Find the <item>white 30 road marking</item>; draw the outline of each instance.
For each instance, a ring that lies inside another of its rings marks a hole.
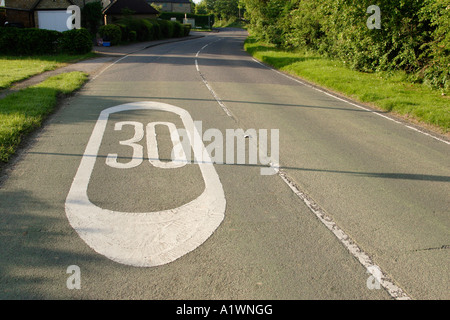
[[[189,138],[195,157],[205,157],[206,152],[203,143],[192,143],[192,138],[202,141],[200,136],[189,113],[185,110],[175,106],[156,102],[138,102],[116,106],[103,110],[98,119],[85,151],[66,200],[65,207],[66,214],[71,225],[79,235],[92,249],[112,260],[123,264],[141,267],[150,267],[170,263],[198,247],[208,239],[221,223],[224,217],[226,202],[222,185],[213,165],[209,159],[198,163],[205,183],[205,188],[202,194],[196,199],[177,208],[161,211],[141,213],[112,211],[98,207],[89,200],[87,190],[107,123],[110,114],[124,111],[137,110],[154,110],[171,112],[179,115],[186,129],[190,134]],[[142,136],[141,130],[136,130],[138,136],[126,142],[131,145]]]

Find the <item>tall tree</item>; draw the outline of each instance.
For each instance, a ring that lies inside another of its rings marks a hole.
[[[229,19],[233,17],[238,17],[239,15],[239,0],[205,0],[206,2],[206,6],[208,10],[210,13],[214,13],[217,17],[224,19]]]

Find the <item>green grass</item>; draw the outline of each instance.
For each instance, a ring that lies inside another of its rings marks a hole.
[[[0,90],[2,89],[9,88],[13,83],[24,80],[30,77],[41,73],[47,71],[53,70],[66,65],[68,63],[72,63],[76,61],[91,57],[95,54],[90,53],[85,55],[59,55],[23,57],[7,56],[0,56]]]
[[[80,88],[88,80],[88,75],[81,72],[70,72],[51,77],[37,85],[27,88],[11,94],[0,100],[0,162],[7,162],[15,152],[23,137],[25,135],[41,125],[46,116],[53,110],[57,103],[59,95],[68,94]]]
[[[303,52],[287,52],[257,41],[252,37],[248,37],[245,44],[245,50],[257,59],[270,65],[277,69],[301,78],[379,109],[407,117],[415,121],[430,125],[447,134],[450,130],[450,99],[440,91],[432,89],[424,85],[410,82],[406,74],[402,72],[380,73],[365,73],[352,70],[340,61],[330,59],[313,53]]]

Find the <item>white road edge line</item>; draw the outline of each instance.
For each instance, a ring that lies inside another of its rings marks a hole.
[[[280,177],[289,187],[305,204],[327,228],[331,231],[353,256],[357,258],[360,263],[366,268],[367,272],[375,276],[380,276],[373,273],[373,266],[381,271],[381,279],[378,279],[382,285],[394,299],[401,300],[410,300],[411,298],[400,288],[393,283],[378,266],[373,263],[369,256],[354,243],[351,241],[349,236],[341,229],[335,223],[314,201],[310,199],[303,193],[299,189],[288,177],[285,173],[278,169],[279,165],[270,164],[271,168],[276,168]],[[378,115],[394,122],[401,124],[400,122],[369,109],[350,102],[312,86],[304,82],[289,76],[270,67],[253,58],[255,62],[294,81],[339,100],[359,108]],[[196,54],[195,64],[197,72],[199,73],[205,85],[218,103],[228,116],[233,117],[230,111],[213,90],[199,69],[198,60],[199,54],[209,45],[223,39],[218,39],[203,46]],[[105,71],[130,55],[126,55],[109,65],[93,78],[94,80]],[[410,126],[405,126],[416,131],[422,133],[447,144],[450,144],[446,141],[429,134]]]
[[[202,80],[202,81],[208,89],[216,101],[226,114],[230,117],[235,118],[231,112],[221,100],[219,97],[209,84],[208,82],[202,73],[201,73],[198,62],[198,58],[200,54],[205,48],[214,43],[222,40],[222,38],[213,41],[203,46],[196,54],[195,63],[196,69],[200,76]]]
[[[354,243],[351,239],[325,212],[317,203],[305,194],[301,192],[299,188],[283,171],[279,170],[278,174],[281,178],[289,187],[305,204],[316,216],[337,238],[344,246],[366,269],[368,273],[375,277],[382,287],[386,289],[390,296],[397,300],[411,300],[411,298],[400,288],[391,281],[386,275],[358,245]],[[379,272],[375,274],[375,269]]]
[[[97,78],[107,70],[111,67],[115,65],[116,64],[129,56],[131,55],[129,54],[126,55],[118,59],[112,63],[107,66],[91,79],[94,80]]]
[[[337,225],[314,201],[306,196],[288,177],[284,172],[279,169],[280,165],[277,163],[270,162],[270,167],[276,171],[278,175],[289,187],[305,204],[316,216],[337,238],[344,246],[362,265],[366,269],[368,273],[377,278],[380,284],[388,293],[392,297],[397,300],[410,300],[411,298],[400,288],[391,281],[381,269],[379,266],[375,265],[369,256],[351,240],[351,238],[340,228]],[[224,111],[230,116],[231,113],[212,89],[200,71],[197,59],[195,59],[196,68],[205,84]],[[197,52],[196,57],[198,57],[201,51],[213,42],[211,42],[203,47]],[[370,112],[374,111],[355,105],[359,108],[362,108]],[[387,117],[386,118],[400,124],[400,122]],[[324,93],[329,95],[328,93],[321,90],[317,90]],[[348,102],[332,95],[332,96],[346,102]],[[374,270],[379,270],[376,275]],[[296,79],[292,78],[294,80],[302,83]],[[277,70],[271,69],[274,71],[279,72]],[[255,60],[257,62],[261,64],[259,61]]]
[[[290,76],[275,69],[269,66],[264,64],[258,60],[254,58],[251,59],[255,62],[283,76],[298,83],[313,89],[317,91],[327,95],[338,100],[349,104],[358,108],[369,112],[377,115],[386,119],[402,125],[419,133],[423,134],[443,143],[450,145],[450,142],[418,129],[414,127],[407,125],[388,116],[382,114],[378,112],[367,108],[352,102],[348,101],[330,93],[320,89],[305,82]]]
[[[299,187],[282,170],[278,169],[278,175],[289,187],[294,193],[316,216],[337,238],[344,246],[362,265],[366,269],[368,273],[377,278],[383,288],[385,288],[390,296],[397,300],[411,300],[411,298],[400,288],[391,281],[386,275],[359,246],[353,242],[349,236],[334,222],[332,218],[328,216],[322,208],[304,193],[300,191]],[[312,86],[302,81],[289,76],[277,70],[265,65],[259,61],[253,58],[255,62],[294,81],[339,100],[350,104],[359,108],[378,115],[396,123],[401,124],[401,122],[381,114],[369,109],[350,102]],[[438,138],[412,127],[410,128],[430,136],[436,139],[447,143],[447,142]],[[280,166],[277,164],[270,165],[273,167]],[[379,274],[374,274],[377,269]]]
[[[289,187],[305,204],[316,216],[337,238],[343,245],[362,265],[367,271],[367,273],[375,277],[380,284],[388,293],[392,297],[397,300],[411,300],[411,298],[400,288],[391,281],[381,269],[380,267],[376,265],[366,253],[354,243],[348,235],[327,215],[323,209],[303,193],[280,168],[280,164],[271,162],[270,167],[276,171],[278,175]],[[386,116],[377,113],[369,109],[351,103],[324,91],[313,87],[301,81],[286,75],[278,71],[263,64],[255,59],[253,59],[255,62],[295,81],[340,100],[351,104],[357,107],[379,115],[387,119],[400,124],[400,122]],[[232,117],[231,113],[225,105],[210,86],[203,75],[200,71],[197,58],[202,50],[214,42],[221,40],[220,39],[207,44],[196,53],[195,65],[204,83],[210,91],[218,103],[227,114]],[[375,270],[379,271],[375,275]]]

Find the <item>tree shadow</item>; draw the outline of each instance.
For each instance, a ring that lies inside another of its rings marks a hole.
[[[91,263],[100,259],[98,255],[88,252],[77,251],[75,244],[81,241],[71,228],[65,216],[60,214],[65,209],[61,206],[41,200],[28,191],[22,190],[11,191],[0,189],[0,300],[53,299],[72,295],[65,282],[69,276],[66,272],[68,265]]]

